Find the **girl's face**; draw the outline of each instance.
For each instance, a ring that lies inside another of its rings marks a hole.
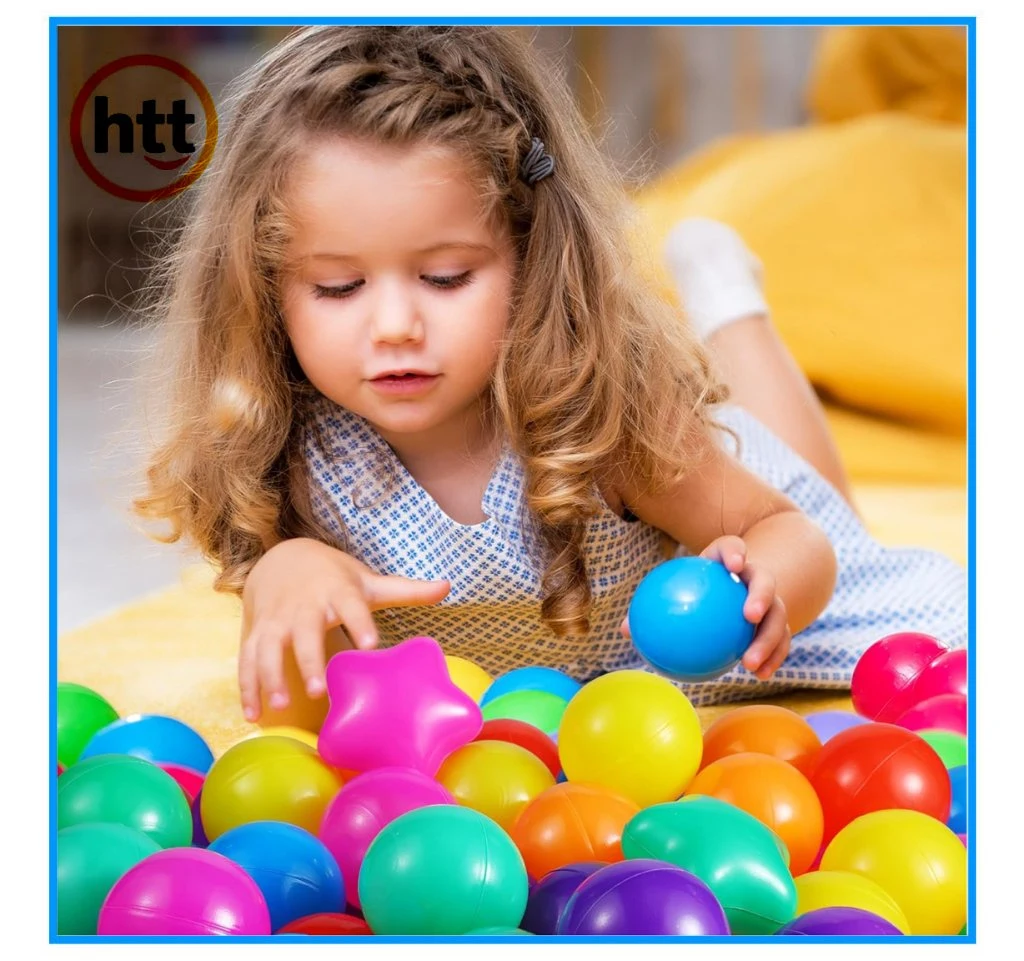
[[[283,316],[296,356],[311,383],[331,400],[370,421],[393,446],[401,446],[403,435],[417,435],[417,441],[461,439],[463,430],[478,430],[482,395],[490,382],[507,322],[514,260],[510,241],[482,218],[479,199],[456,153],[437,148],[380,146],[338,138],[319,142],[301,165],[290,195],[298,222],[289,259],[295,265],[283,289]]]

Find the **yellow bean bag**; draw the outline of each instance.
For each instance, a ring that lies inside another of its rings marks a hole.
[[[764,263],[766,291],[777,329],[826,402],[844,460],[853,480],[964,484],[967,362],[966,216],[965,39],[962,31],[945,27],[842,28],[824,34],[808,97],[818,121],[806,127],[758,136],[739,136],[720,141],[661,176],[637,194],[640,257],[667,298],[677,297],[660,258],[665,237],[676,221],[689,216],[713,217],[735,227]]]

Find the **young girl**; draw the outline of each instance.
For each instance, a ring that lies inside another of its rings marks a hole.
[[[966,635],[964,572],[935,553],[884,549],[870,538],[844,497],[845,482],[815,398],[771,329],[752,258],[727,228],[701,221],[684,223],[671,238],[670,256],[692,326],[656,297],[630,263],[625,197],[591,140],[566,88],[517,33],[503,28],[334,26],[297,31],[240,79],[214,161],[193,192],[194,207],[167,263],[158,314],[177,342],[167,429],[148,466],[149,491],[135,505],[144,517],[171,521],[170,540],[186,537],[220,568],[215,586],[244,598],[238,682],[247,719],[317,728],[325,712],[324,661],[346,645],[367,648],[425,634],[495,675],[522,665],[549,665],[584,681],[611,670],[645,667],[630,642],[625,616],[636,584],[671,549],[718,559],[749,585],[744,614],[758,628],[741,666],[714,681],[681,687],[695,703],[733,700],[798,687],[847,686],[857,658],[876,638],[898,629],[927,631],[956,646]]]

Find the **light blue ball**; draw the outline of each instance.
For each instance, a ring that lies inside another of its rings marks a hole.
[[[133,755],[156,764],[172,764],[193,769],[203,774],[208,772],[214,761],[212,752],[203,738],[191,727],[178,719],[161,715],[135,714],[122,718],[107,725],[96,732],[83,749],[80,759],[107,754]]]
[[[961,765],[948,770],[951,786],[951,803],[950,812],[946,825],[956,834],[966,834],[968,830],[967,819],[967,765]]]
[[[480,700],[482,706],[502,695],[521,690],[531,690],[548,692],[568,702],[581,689],[581,684],[561,671],[551,668],[539,666],[528,666],[510,671],[496,678],[487,689]]]
[[[659,564],[642,579],[635,592],[628,611],[629,628],[637,652],[657,671],[674,679],[689,682],[704,681],[721,675],[735,666],[753,640],[756,626],[745,619],[742,612],[748,594],[746,585],[720,562],[698,557],[683,557]]]
[[[257,821],[241,825],[226,832],[209,845],[209,850],[217,852],[238,864],[251,876],[261,890],[270,912],[272,931],[276,932],[287,923],[310,914],[344,912],[346,904],[343,879],[336,859],[321,841],[305,829],[288,823],[273,821]]]

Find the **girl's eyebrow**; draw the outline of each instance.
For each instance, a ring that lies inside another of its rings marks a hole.
[[[415,251],[416,254],[426,254],[448,249],[466,249],[494,253],[493,249],[489,244],[467,241],[443,241]],[[327,260],[348,261],[356,258],[351,255],[334,252],[316,252],[308,255],[307,259],[314,260]]]

